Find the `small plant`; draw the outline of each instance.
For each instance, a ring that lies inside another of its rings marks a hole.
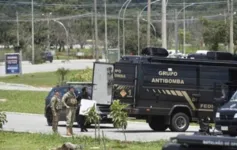
[[[5,113],[4,112],[0,112],[0,128],[1,130],[3,126],[6,122],[7,124],[7,117]]]
[[[66,69],[62,67],[63,68],[59,68],[56,72],[56,73],[59,77],[59,84],[62,85],[65,81],[65,79],[66,75],[71,71],[68,69]]]
[[[86,119],[85,124],[95,124],[95,138],[97,138],[97,129],[98,131],[98,138],[100,142],[100,123],[101,117],[97,114],[96,109],[96,105],[94,105],[86,114]]]
[[[125,129],[127,128],[127,123],[128,117],[127,112],[124,111],[124,109],[129,105],[121,104],[119,100],[115,100],[114,102],[113,100],[113,103],[110,107],[111,112],[110,115],[112,118],[113,123],[115,128],[121,128],[124,134],[125,140],[126,141]]]
[[[81,73],[78,73],[74,74],[69,77],[69,81],[77,81],[78,83],[78,81],[82,82],[86,82],[87,80],[87,82],[92,80],[92,76],[93,72],[92,69],[87,68],[81,71],[79,72]]]

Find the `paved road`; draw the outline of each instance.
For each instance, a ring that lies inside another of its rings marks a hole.
[[[28,114],[16,113],[8,112],[7,115],[8,122],[7,124],[3,126],[3,129],[7,131],[25,132],[38,133],[52,133],[51,127],[47,126],[46,120],[43,115],[32,114]],[[173,137],[181,133],[174,133],[167,130],[166,132],[153,132],[146,123],[138,122],[129,122],[128,127],[126,131],[127,140],[132,141],[140,141],[145,142],[150,141],[165,140],[169,140],[170,137]],[[112,128],[111,124],[106,124],[108,125],[102,125],[101,127],[104,132],[106,137],[110,139],[123,140],[124,140],[124,136],[122,132],[117,130],[117,129]],[[89,129],[89,132],[85,133],[80,133],[80,128],[77,128],[75,123],[74,132],[77,135],[85,135],[94,137],[94,129],[92,128]],[[65,135],[66,131],[65,126],[65,122],[59,122],[60,127],[59,128],[59,132],[61,135]],[[184,133],[187,134],[193,134],[193,132],[198,131],[198,127],[190,127],[187,132]]]
[[[56,60],[52,63],[46,63],[42,64],[34,65],[31,64],[26,62],[22,63],[22,70],[23,74],[26,73],[46,72],[55,71],[59,68],[63,67],[69,69],[84,69],[88,67],[91,68],[93,68],[93,62],[96,60],[72,60],[65,62],[64,62],[61,60]],[[5,73],[5,67],[3,62],[0,66],[0,76],[6,76]],[[99,60],[103,62],[106,60]]]

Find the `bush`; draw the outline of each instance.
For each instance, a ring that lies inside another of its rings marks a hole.
[[[93,59],[93,56],[91,55],[87,55],[89,56],[76,56],[78,60],[79,59]],[[102,59],[102,56],[99,56],[99,59]]]
[[[110,107],[111,113],[110,111],[110,115],[112,118],[112,122],[113,120],[114,127],[119,128],[121,128],[122,129],[124,134],[125,140],[126,141],[125,129],[127,128],[127,124],[128,116],[126,111],[125,110],[126,106],[127,108],[128,106],[127,104],[123,104],[118,100],[114,100],[111,106]]]
[[[4,112],[0,112],[0,130],[2,128],[5,123],[7,123],[7,118],[5,113]]]
[[[91,82],[92,80],[92,76],[93,72],[92,69],[86,68],[88,69],[83,70],[78,73],[74,74],[69,77],[69,81],[74,82]]]
[[[35,64],[40,64],[44,62],[44,60],[42,56],[42,52],[44,52],[44,50],[38,46],[35,46],[35,58],[34,56],[35,60]],[[32,62],[32,51],[31,47],[27,47],[25,51],[23,51],[23,56],[24,60],[28,60],[28,61]]]

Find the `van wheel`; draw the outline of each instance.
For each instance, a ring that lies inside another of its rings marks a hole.
[[[165,131],[166,130],[168,126],[163,123],[161,123],[165,121],[161,121],[165,119],[162,117],[152,117],[150,121],[148,123],[151,129],[155,131]]]
[[[184,113],[177,113],[173,115],[171,119],[170,128],[171,131],[176,132],[184,132],[188,129],[190,121],[189,122],[189,117]]]

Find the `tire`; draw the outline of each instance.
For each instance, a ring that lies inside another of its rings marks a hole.
[[[161,122],[164,122],[164,118],[162,117],[152,117],[150,121],[148,123],[151,129],[155,131],[165,131],[168,127],[168,126]]]
[[[189,117],[184,113],[177,113],[173,115],[172,116],[170,126],[170,130],[174,132],[184,132],[188,129],[190,122]]]

